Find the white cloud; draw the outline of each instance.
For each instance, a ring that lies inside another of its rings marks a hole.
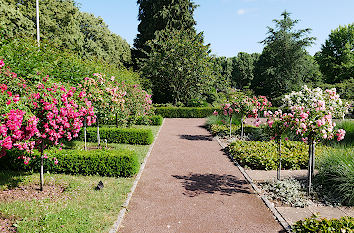
[[[238,15],[244,15],[246,12],[246,10],[244,9],[238,9],[237,12]]]

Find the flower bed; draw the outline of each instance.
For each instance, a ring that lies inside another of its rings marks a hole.
[[[277,170],[278,159],[277,146],[274,141],[263,142],[257,141],[237,141],[230,144],[228,150],[232,157],[238,161],[242,166],[246,166],[252,169],[259,170]],[[308,162],[308,150],[307,145],[301,142],[289,141],[284,141],[282,144],[282,165],[283,169],[303,169],[307,168]],[[323,147],[318,147],[318,155],[323,151]]]

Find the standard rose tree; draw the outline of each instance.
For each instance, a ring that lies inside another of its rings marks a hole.
[[[343,102],[339,97],[335,89],[323,90],[319,88],[314,89],[310,89],[305,85],[302,90],[298,92],[294,92],[284,97],[287,107],[292,111],[291,118],[291,122],[288,127],[297,134],[301,136],[303,141],[309,144],[308,190],[310,194],[312,180],[315,164],[315,143],[324,140],[330,140],[336,137],[338,141],[342,140],[345,136],[345,132],[342,128],[336,131],[334,130],[335,124],[332,119],[332,117],[343,118],[348,109],[348,104]]]
[[[38,133],[31,138],[35,141],[35,147],[41,152],[41,161],[40,184],[41,190],[43,190],[43,168],[44,150],[53,145],[58,145],[61,139],[70,141],[72,138],[77,137],[79,132],[83,125],[84,119],[88,119],[86,123],[90,124],[95,121],[95,114],[89,100],[85,98],[86,94],[79,88],[71,87],[67,87],[59,83],[52,83],[45,78],[42,83],[38,83],[34,92],[30,94],[28,99],[30,108],[35,117],[38,119],[37,130],[38,128]]]
[[[266,97],[262,96],[257,97],[255,96],[252,98],[246,96],[242,96],[240,97],[235,98],[230,102],[232,103],[227,103],[222,106],[223,112],[224,115],[229,117],[230,121],[229,128],[230,126],[230,138],[231,136],[231,127],[232,117],[234,116],[238,116],[241,120],[241,138],[245,137],[244,136],[244,121],[246,117],[248,117],[257,118],[256,122],[258,125],[259,121],[259,113],[265,110],[269,107],[271,106],[271,104],[267,99]]]

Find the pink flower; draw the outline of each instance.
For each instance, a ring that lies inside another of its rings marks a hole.
[[[213,115],[216,115],[214,116],[218,115],[218,112],[216,110],[214,110]]]
[[[267,122],[270,128],[272,128],[272,126],[274,122],[273,120],[268,120],[268,122]]]
[[[4,67],[5,65],[6,64],[2,61],[4,60],[0,60],[0,68]]]
[[[344,129],[339,129],[337,133],[336,134],[337,138],[338,136],[337,141],[340,141],[344,139],[346,132]]]

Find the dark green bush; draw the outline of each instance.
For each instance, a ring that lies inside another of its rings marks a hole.
[[[106,139],[108,143],[119,143],[130,144],[149,145],[153,142],[154,138],[153,134],[151,129],[126,128],[120,128],[110,127],[112,128],[104,127],[100,127],[100,136],[101,140]],[[97,128],[93,127],[89,127],[87,130],[87,142],[97,142]],[[83,133],[82,131],[79,137],[79,140],[84,140]]]
[[[292,228],[292,231],[296,233],[304,233],[317,232],[315,233],[321,232],[325,233],[330,232],[335,232],[342,233],[340,232],[346,233],[353,232],[354,228],[354,218],[348,216],[340,218],[341,219],[320,219],[315,215],[314,214],[311,218],[307,218],[303,220],[296,222]]]
[[[155,106],[154,111],[156,115],[160,115],[165,118],[204,118],[209,116],[212,115],[215,110],[220,110],[221,109],[209,107],[156,107]]]
[[[162,125],[163,119],[163,117],[159,115],[153,115],[151,116],[141,116],[137,118],[135,124],[138,125],[155,125],[157,126]]]
[[[344,205],[354,206],[354,148],[352,147],[350,148],[332,149],[327,151],[324,156],[320,163],[318,174],[315,177],[315,182],[316,188],[320,194],[331,201],[338,202]]]
[[[140,165],[136,154],[134,151],[126,150],[93,150],[89,151],[71,150],[64,150],[60,151],[56,150],[50,150],[46,152],[50,157],[56,157],[59,162],[56,166],[51,159],[45,159],[45,170],[50,172],[57,173],[77,174],[86,175],[93,175],[110,176],[119,177],[117,176],[128,177],[137,173]],[[0,158],[0,169],[4,170],[27,171],[40,171],[40,160],[37,151],[37,159],[32,159],[28,165],[24,164],[22,159],[18,159],[22,152],[16,151],[9,151],[5,157]]]
[[[252,169],[261,170],[276,170],[277,168],[278,157],[277,146],[274,141],[236,141],[229,146],[228,150],[232,157],[238,161],[242,166],[247,166]],[[305,143],[301,142],[287,141],[282,141],[282,169],[306,169],[308,164],[308,147]],[[316,150],[316,157],[320,157],[323,151],[323,147],[317,145]]]

